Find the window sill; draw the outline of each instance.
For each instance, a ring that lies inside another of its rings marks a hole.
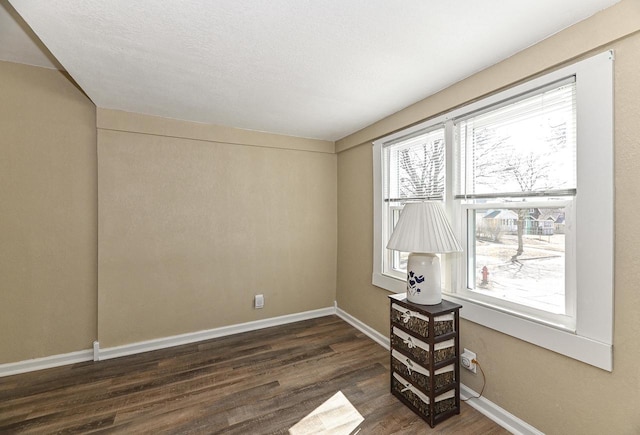
[[[376,286],[384,289],[394,293],[402,293],[406,292],[407,288],[406,281],[386,275],[378,273],[373,273],[372,278],[372,284]]]
[[[560,329],[533,321],[480,304],[466,298],[462,298],[450,293],[444,293],[443,297],[450,301],[461,304],[463,307],[459,313],[462,318],[552,351],[608,371],[612,371],[613,358],[612,345],[596,341],[576,334],[570,331]],[[372,284],[394,293],[402,294],[406,292],[406,282],[386,275],[374,273],[372,277]]]
[[[608,371],[612,371],[612,345],[596,341],[576,334],[569,331],[559,329],[529,320],[479,304],[465,298],[460,298],[447,292],[444,296],[447,300],[464,305],[459,314],[462,318],[544,348]]]

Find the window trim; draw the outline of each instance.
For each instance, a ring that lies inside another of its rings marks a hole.
[[[519,313],[512,313],[502,308],[494,307],[454,292],[461,286],[466,286],[466,271],[463,278],[461,270],[464,266],[461,254],[444,256],[443,277],[445,298],[463,304],[460,317],[608,371],[613,369],[614,237],[614,196],[613,51],[607,51],[511,88],[375,141],[373,145],[374,174],[374,260],[372,281],[374,285],[398,293],[406,291],[406,282],[383,274],[383,245],[381,228],[383,207],[382,200],[382,149],[384,145],[403,136],[440,124],[445,124],[446,159],[447,173],[445,191],[445,208],[452,221],[452,225],[458,236],[462,234],[464,222],[453,203],[454,159],[453,124],[454,120],[491,105],[497,104],[570,76],[576,76],[578,119],[577,124],[578,146],[577,180],[579,192],[590,192],[575,197],[576,216],[592,216],[589,220],[582,219],[576,227],[575,255],[577,266],[575,276],[578,295],[575,332],[528,318]],[[585,106],[598,110],[583,110]],[[598,177],[591,176],[597,171]],[[597,274],[588,272],[598,270]]]

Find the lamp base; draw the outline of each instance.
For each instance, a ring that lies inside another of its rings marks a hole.
[[[441,286],[441,282],[440,261],[438,255],[427,253],[410,253],[408,258],[407,271],[407,300],[413,303],[425,305],[436,305],[442,303]]]

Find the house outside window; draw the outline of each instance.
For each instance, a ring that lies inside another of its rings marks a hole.
[[[612,367],[613,281],[613,125],[612,52],[606,52],[422,123],[374,142],[374,284],[395,292],[405,292],[406,253],[384,249],[404,204],[409,201],[428,200],[442,201],[464,250],[462,254],[442,255],[445,297],[463,304],[462,317],[608,370]]]

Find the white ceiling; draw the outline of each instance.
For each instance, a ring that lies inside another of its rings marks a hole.
[[[286,0],[136,0],[9,0],[43,43],[98,107],[303,137],[337,140],[514,54],[618,1],[614,0]],[[5,1],[0,0],[0,59],[59,68],[31,38]]]
[[[28,26],[21,18],[13,8],[9,5],[7,0],[0,0],[0,60],[37,66],[48,68],[64,69],[51,54]]]

